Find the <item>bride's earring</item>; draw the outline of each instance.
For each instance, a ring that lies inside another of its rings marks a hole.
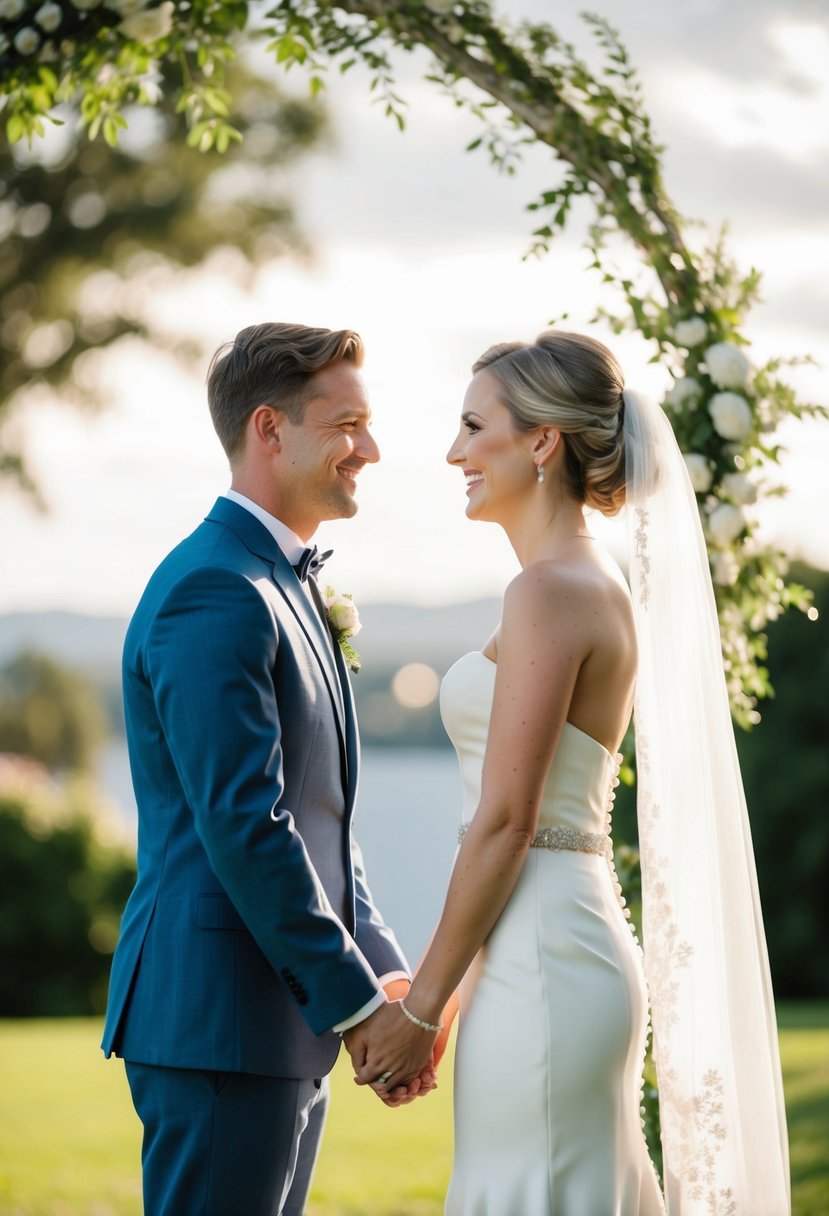
[[[539,485],[544,483],[544,475],[543,466],[540,462],[537,467],[537,482]]]

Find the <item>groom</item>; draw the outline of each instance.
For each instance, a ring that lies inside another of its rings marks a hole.
[[[103,1049],[124,1058],[135,1107],[143,1123],[144,1212],[152,1216],[297,1216],[303,1211],[326,1111],[327,1079],[344,1033],[355,1026],[379,1031],[396,1015],[390,1003],[408,990],[409,966],[374,905],[350,829],[358,775],[359,747],[348,673],[326,621],[316,577],[321,557],[305,546],[323,520],[354,516],[357,477],[380,454],[368,428],[370,413],[361,377],[362,343],[354,332],[265,323],[243,330],[214,356],[208,376],[208,401],[215,428],[231,464],[232,488],[153,574],[128,629],[122,663],[126,726],[139,817],[137,882],[126,907],[113,963]]]

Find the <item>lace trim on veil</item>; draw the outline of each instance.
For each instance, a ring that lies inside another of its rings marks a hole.
[[[660,1101],[666,1203],[669,1216],[784,1216],[790,1212],[787,1139],[774,1010],[749,828],[723,672],[718,620],[695,495],[670,425],[656,404],[634,393],[624,393],[630,578],[640,655],[635,705],[639,832],[642,873],[644,953]]]

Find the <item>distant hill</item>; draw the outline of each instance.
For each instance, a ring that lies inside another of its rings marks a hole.
[[[441,673],[465,651],[482,646],[498,621],[500,601],[494,598],[438,607],[367,603],[360,608],[363,628],[357,640],[365,671],[391,669],[412,661],[428,663]],[[4,664],[23,649],[30,648],[45,653],[65,664],[84,669],[96,680],[108,682],[118,675],[127,619],[120,617],[101,617],[59,611],[48,612],[0,614],[0,664]]]
[[[101,617],[61,611],[0,614],[0,664],[5,664],[23,649],[31,649],[46,654],[62,663],[83,669],[95,678],[106,678],[120,669],[120,656],[127,624],[126,618],[117,617]]]

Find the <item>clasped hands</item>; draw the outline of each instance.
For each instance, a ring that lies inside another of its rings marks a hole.
[[[401,1001],[409,987],[406,981],[397,981],[404,986],[398,992],[389,984],[386,989],[389,1000],[363,1021],[342,1035],[354,1068],[356,1084],[369,1086],[388,1107],[404,1105],[432,1091],[437,1085],[437,1066],[445,1048],[449,1030],[437,1034],[426,1030],[409,1020],[401,1008]]]

